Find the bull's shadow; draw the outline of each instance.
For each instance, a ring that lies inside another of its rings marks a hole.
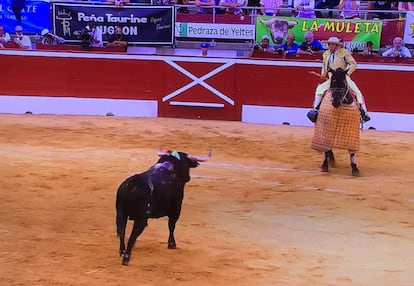
[[[143,231],[148,224],[148,218],[157,218],[168,216],[168,226],[169,230],[168,245],[168,249],[176,249],[176,244],[174,236],[175,225],[180,216],[185,184],[190,181],[190,168],[195,168],[199,166],[199,162],[207,161],[211,156],[211,152],[205,157],[194,156],[183,152],[171,151],[164,152],[159,150],[158,154],[160,157],[158,161],[146,171],[142,173],[133,175],[125,180],[118,189],[116,199],[116,219],[117,231],[120,241],[119,254],[123,256],[122,265],[128,265],[133,247],[138,237]],[[126,249],[125,246],[125,232],[128,219],[134,221],[133,227],[128,242]]]

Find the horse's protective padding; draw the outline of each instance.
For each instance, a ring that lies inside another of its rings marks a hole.
[[[324,152],[333,148],[336,148],[355,151],[359,151],[360,133],[360,113],[358,107],[354,104],[346,105],[341,103],[340,107],[336,108],[332,106],[332,99],[330,91],[327,91],[322,101],[315,127],[311,148]]]

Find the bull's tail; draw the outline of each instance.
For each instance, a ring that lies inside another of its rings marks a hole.
[[[121,184],[121,185],[118,189],[116,199],[116,219],[117,235],[122,238],[126,237],[125,236],[125,232],[127,223],[127,216],[125,207],[126,193],[126,189],[125,184]]]

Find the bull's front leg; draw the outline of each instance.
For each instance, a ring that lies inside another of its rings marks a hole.
[[[176,224],[177,220],[178,222],[179,214],[175,214],[175,215],[168,216],[169,218],[168,222],[169,232],[168,245],[168,249],[176,249],[176,244],[174,234]]]
[[[176,223],[178,220],[180,216],[182,206],[182,202],[184,197],[184,185],[183,185],[179,187],[178,192],[178,196],[174,201],[170,210],[168,214],[168,222],[169,232],[168,245],[168,249],[176,249],[176,244],[174,234]]]
[[[120,256],[123,256],[125,253],[125,235],[118,235],[119,237],[120,243],[119,252]]]

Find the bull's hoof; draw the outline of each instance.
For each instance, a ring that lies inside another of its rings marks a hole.
[[[168,243],[168,249],[176,249],[176,244],[174,243]]]
[[[326,164],[324,163],[321,167],[321,171],[324,172],[328,172],[329,171],[328,164]]]
[[[130,255],[124,255],[122,261],[122,265],[124,266],[128,266],[130,259]]]

